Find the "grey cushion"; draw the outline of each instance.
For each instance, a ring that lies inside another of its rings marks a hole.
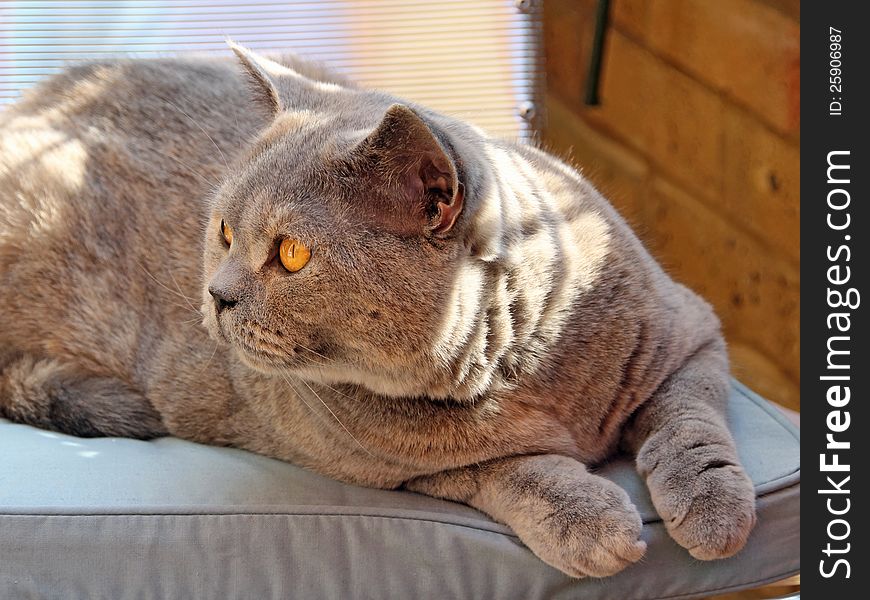
[[[619,458],[600,470],[628,490],[644,517],[648,553],[642,562],[609,579],[575,581],[539,561],[508,529],[471,508],[410,493],[373,490],[346,485],[284,463],[236,450],[208,447],[170,438],[149,442],[120,439],[76,439],[0,420],[0,598],[439,598],[570,598],[631,600],[695,597],[755,585],[787,576],[799,571],[799,433],[775,408],[736,382],[731,399],[730,418],[742,458],[758,490],[759,522],[746,548],[731,560],[699,562],[670,540],[629,460]]]

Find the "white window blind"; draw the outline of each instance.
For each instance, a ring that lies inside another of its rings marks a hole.
[[[539,7],[534,0],[294,0],[276,1],[184,0],[0,1],[0,106],[13,101],[23,89],[58,69],[67,61],[124,54],[140,57],[163,56],[187,52],[218,52],[230,56],[223,39],[228,36],[258,51],[290,50],[325,62],[365,85],[380,88],[466,119],[500,135],[523,138],[531,136],[539,83]]]

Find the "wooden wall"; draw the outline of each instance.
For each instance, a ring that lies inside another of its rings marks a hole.
[[[543,0],[547,86],[544,146],[579,166],[629,220],[646,244],[672,275],[707,298],[716,308],[729,341],[734,374],[761,394],[790,408],[799,409],[799,289],[799,147],[800,103],[799,2],[795,0],[612,0],[604,54],[599,106],[586,106],[583,101],[594,28],[595,0]]]

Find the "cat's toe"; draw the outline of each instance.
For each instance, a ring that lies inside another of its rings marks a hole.
[[[646,550],[646,543],[633,533],[623,532],[614,532],[595,539],[584,535],[555,544],[535,544],[533,550],[542,560],[575,578],[589,577],[606,577],[617,573],[642,558]]]
[[[546,562],[574,577],[605,577],[615,574],[643,557],[647,544],[640,539],[642,521],[639,513],[622,490],[613,486],[593,501],[590,499],[552,513],[541,523],[542,527],[526,536],[524,540],[536,554]]]
[[[697,476],[690,487],[690,494],[675,494],[673,489],[666,491],[671,498],[661,502],[661,492],[653,494],[657,504],[668,508],[661,510],[667,529],[674,540],[689,551],[692,556],[701,560],[715,560],[732,556],[743,548],[755,523],[755,496],[753,484],[741,467],[730,464],[712,465]]]
[[[621,533],[614,535],[609,535],[599,540],[586,555],[578,557],[579,567],[588,575],[594,577],[606,577],[617,573],[643,557],[646,550],[646,543],[633,533]]]

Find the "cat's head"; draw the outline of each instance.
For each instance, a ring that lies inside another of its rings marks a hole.
[[[465,167],[450,137],[418,110],[393,102],[381,93],[352,90],[311,80],[279,64],[237,47],[233,48],[256,85],[261,102],[271,113],[272,121],[216,192],[207,227],[204,248],[203,320],[212,335],[231,345],[241,360],[252,368],[271,374],[288,373],[338,382],[360,383],[377,392],[399,395],[419,393],[427,385],[424,365],[431,362],[431,348],[444,327],[446,305],[462,262],[468,254]]]

